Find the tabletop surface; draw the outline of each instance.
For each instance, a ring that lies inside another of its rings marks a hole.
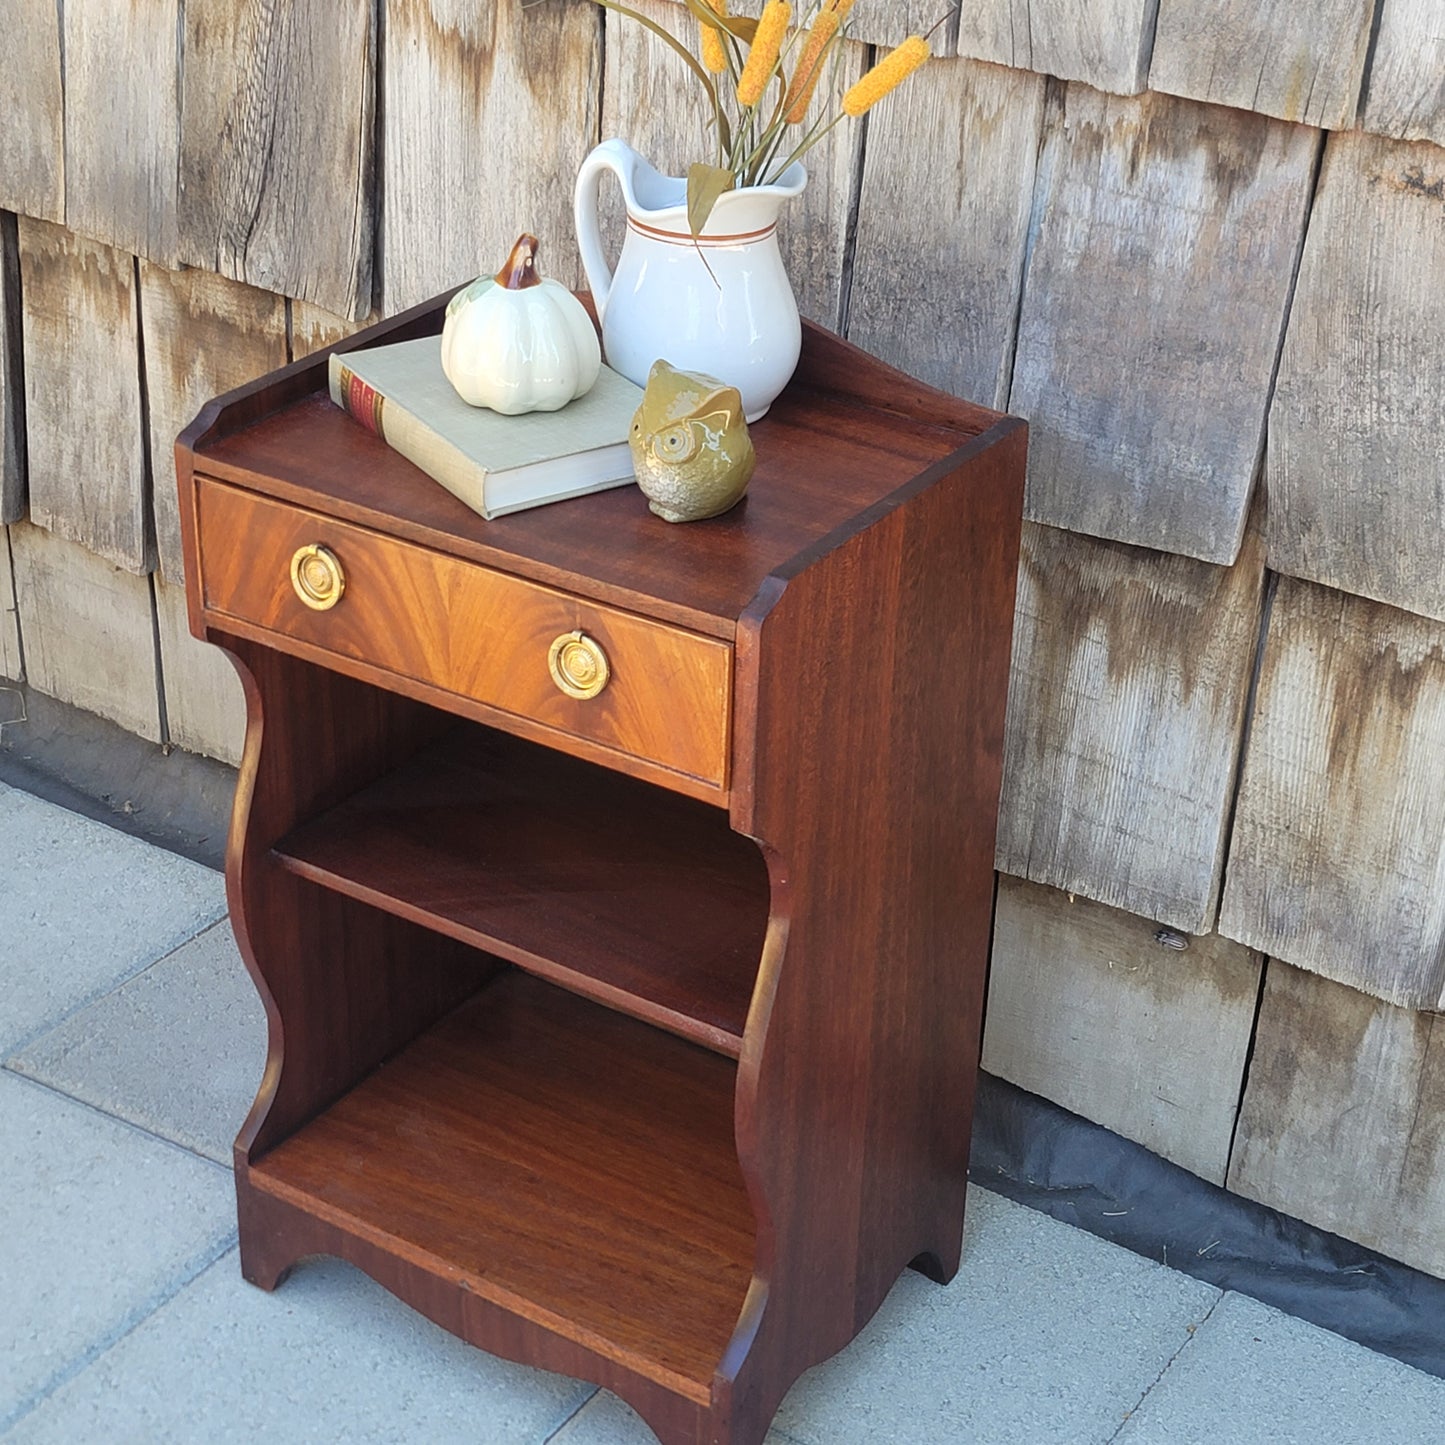
[[[725,637],[769,575],[957,451],[1003,418],[912,382],[827,333],[808,327],[800,374],[751,431],[757,454],[757,469],[744,502],[719,519],[672,525],[652,515],[637,487],[619,488],[486,521],[331,403],[325,388],[324,357],[313,370],[314,386],[304,391],[293,376],[290,399],[267,411],[265,388],[252,392],[252,408],[265,414],[236,428],[219,427],[196,440],[195,469],[318,511]],[[352,341],[390,340],[381,328]],[[885,394],[893,383],[901,402]]]

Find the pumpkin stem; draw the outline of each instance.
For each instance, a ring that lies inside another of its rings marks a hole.
[[[524,233],[518,239],[503,266],[494,279],[505,289],[516,290],[539,285],[542,279],[536,267],[536,258],[539,247],[537,237]]]

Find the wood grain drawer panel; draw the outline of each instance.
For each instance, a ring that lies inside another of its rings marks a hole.
[[[622,751],[722,789],[726,786],[733,650],[727,643],[622,611],[201,477],[197,485],[202,597],[207,611],[251,623],[280,635],[486,704],[552,729]],[[612,672],[599,696],[582,701],[563,694],[548,674],[548,651],[555,637],[579,629],[603,646]],[[336,554],[345,572],[345,593],[335,607],[321,612],[302,604],[290,581],[290,560],[298,547],[319,542]]]

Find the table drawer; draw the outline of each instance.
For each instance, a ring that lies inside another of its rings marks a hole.
[[[196,479],[202,596],[206,610],[487,705],[556,731],[612,748],[722,789],[726,784],[731,689],[730,645],[204,478]],[[601,690],[584,698],[562,690],[587,691],[602,682]],[[340,571],[339,599],[334,597],[333,568]]]

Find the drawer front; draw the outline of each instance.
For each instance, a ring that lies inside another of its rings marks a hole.
[[[279,634],[626,753],[723,789],[726,783],[733,650],[727,643],[644,618],[213,481],[198,477],[199,546],[203,603],[212,614],[240,619]],[[339,566],[343,583],[339,600],[321,611],[299,595],[309,580],[325,600],[330,562],[325,556],[293,583],[293,560],[300,548],[324,547]],[[600,678],[595,655],[565,642],[576,631],[601,648],[608,678],[599,693],[586,698],[569,695],[554,679],[553,664],[573,686]]]

